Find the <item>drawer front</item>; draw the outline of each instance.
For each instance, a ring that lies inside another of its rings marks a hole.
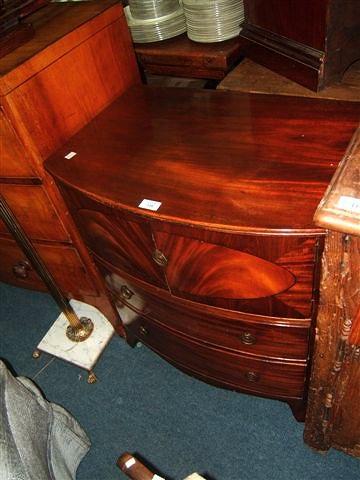
[[[244,235],[227,234],[218,232],[196,231],[194,236],[190,237],[162,231],[154,231],[157,250],[167,259],[164,269],[169,287],[174,295],[197,302],[227,309],[261,315],[291,318],[307,318],[311,316],[316,248],[316,238],[307,237]]]
[[[25,231],[30,238],[36,240],[50,240],[62,242],[69,242],[70,238],[66,231],[51,202],[42,186],[24,185],[11,185],[3,184],[1,187],[1,192],[14,214]],[[2,221],[0,221],[0,234],[7,234],[8,230]]]
[[[66,296],[73,297],[87,295],[96,296],[98,293],[89,276],[86,272],[85,268],[76,250],[73,248],[60,245],[45,245],[34,241],[34,245],[42,259],[54,277],[58,285]],[[46,287],[27,261],[24,254],[13,240],[9,239],[0,239],[0,280],[14,285],[19,287],[37,290],[46,291]]]
[[[252,393],[268,396],[283,398],[302,398],[304,394],[304,388],[306,372],[306,365],[275,362],[260,360],[210,347],[173,333],[144,317],[135,326],[135,334],[140,340],[169,361],[199,377],[210,382],[214,382],[222,386]]]
[[[105,273],[106,282],[114,297],[124,324],[128,325],[137,320],[139,315],[155,320],[159,324],[176,332],[213,346],[236,351],[255,356],[269,357],[275,359],[284,359],[305,361],[308,356],[309,321],[289,321],[277,319],[272,319],[265,317],[235,313],[231,315],[210,314],[203,306],[199,309],[193,309],[171,298],[155,297],[115,274]]]

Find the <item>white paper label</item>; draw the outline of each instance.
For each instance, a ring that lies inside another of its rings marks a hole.
[[[154,211],[157,211],[160,207],[162,203],[157,201],[147,199],[143,199],[139,205],[138,206],[139,208],[146,209]]]
[[[153,475],[152,480],[165,480],[164,478],[159,476],[156,474],[154,474],[154,477]]]
[[[131,458],[126,462],[125,463],[125,467],[128,469],[132,467],[136,462],[137,461],[133,458]]]
[[[70,152],[66,155],[65,156],[64,158],[69,159],[70,159],[77,155],[77,153],[72,151]]]
[[[341,196],[337,204],[337,206],[341,209],[349,211],[353,213],[360,213],[360,199],[352,197],[346,196]]]

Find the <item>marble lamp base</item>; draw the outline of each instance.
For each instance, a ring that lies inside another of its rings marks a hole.
[[[76,300],[70,300],[70,304],[79,318],[84,317],[90,318],[94,325],[94,329],[90,337],[81,342],[75,342],[70,340],[66,335],[66,330],[69,324],[65,315],[62,312],[38,345],[34,353],[35,359],[42,351],[73,364],[90,372],[88,380],[90,384],[97,380],[92,371],[101,354],[104,350],[114,334],[114,330],[111,324],[99,310],[92,306]]]

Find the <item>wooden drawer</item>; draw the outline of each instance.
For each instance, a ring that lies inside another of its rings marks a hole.
[[[33,242],[34,246],[60,286],[65,294],[71,297],[75,297],[79,295],[97,295],[98,293],[89,276],[86,272],[85,268],[76,250],[72,247],[59,245],[48,245],[37,242]],[[24,267],[26,257],[14,241],[10,239],[0,239],[0,280],[14,285],[20,287],[46,291],[46,287],[33,269]]]
[[[261,360],[211,347],[174,333],[143,316],[135,328],[135,335],[145,344],[169,361],[191,373],[211,383],[237,390],[274,397],[285,398],[302,398],[304,394],[304,386],[306,371],[306,363],[290,363]]]
[[[3,184],[0,188],[2,194],[21,225],[31,239],[38,240],[50,240],[69,243],[70,239],[45,190],[42,186],[26,185],[13,185]],[[7,234],[8,230],[0,219],[0,234]]]
[[[255,356],[270,357],[268,358],[306,361],[308,354],[308,343],[310,320],[283,319],[258,316],[225,311],[217,309],[200,309],[194,305],[191,309],[191,302],[185,302],[174,299],[167,295],[155,297],[115,274],[105,274],[108,286],[114,297],[124,324],[128,325],[137,320],[139,316],[145,316],[170,329],[204,343],[218,347]],[[214,314],[214,310],[218,310],[218,314]],[[100,267],[103,271],[105,267]]]

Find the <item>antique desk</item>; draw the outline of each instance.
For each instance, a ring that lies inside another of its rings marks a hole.
[[[215,385],[243,392],[280,399],[289,403],[298,419],[304,419],[308,378],[318,301],[320,259],[326,231],[313,224],[313,215],[358,123],[360,106],[355,103],[215,91],[160,88],[137,86],[128,90],[63,146],[46,163],[46,168],[56,179],[72,215],[104,279],[121,316],[129,344],[141,341],[181,370]]]
[[[48,5],[27,18],[36,32],[34,38],[0,59],[0,126],[1,132],[0,191],[37,249],[62,290],[69,297],[84,301],[102,309],[115,326],[121,328],[117,315],[108,299],[103,283],[52,179],[43,169],[43,161],[127,88],[140,80],[129,33],[121,6],[115,0],[104,0],[72,4],[58,3]],[[0,220],[0,280],[22,287],[42,290],[46,288],[10,236],[4,224]]]

